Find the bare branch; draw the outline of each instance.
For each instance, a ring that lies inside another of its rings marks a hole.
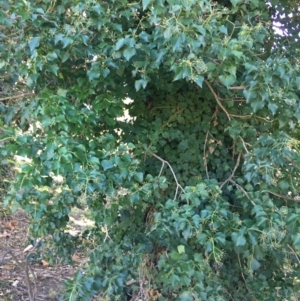
[[[207,167],[206,152],[206,147],[208,139],[209,129],[206,134],[204,146],[204,157],[203,157],[206,173],[207,179],[209,179],[208,169]]]
[[[28,265],[28,256],[26,256],[25,267],[25,280],[27,287],[29,298],[30,301],[34,301],[36,300],[35,296],[36,288],[35,286],[35,292],[33,291],[30,279]],[[8,252],[12,257],[15,261],[18,266],[22,269],[24,268],[20,262],[19,262],[18,258],[14,255],[13,251],[8,251]],[[34,283],[35,281],[35,276],[32,272],[33,279],[34,277]]]
[[[244,90],[248,88],[245,86],[233,86],[228,88],[230,90]]]
[[[0,97],[0,102],[8,100],[18,99],[26,97],[33,96],[36,94],[32,93],[23,93],[21,94],[17,94],[19,95],[12,96],[1,98]]]
[[[268,190],[264,191],[267,192],[273,195],[283,199],[287,201],[288,200],[299,202],[300,202],[300,201],[295,200],[294,198],[278,194],[274,192]]]
[[[250,294],[252,294],[250,290],[247,285],[244,275],[242,268],[242,267],[239,254],[238,253],[238,257],[239,265],[241,269],[241,274],[244,281],[246,287]]]
[[[242,152],[240,152],[237,159],[236,164],[231,174],[227,180],[220,185],[221,190],[227,182],[228,183],[233,178],[238,167],[240,163],[240,159],[242,154]]]
[[[247,153],[249,152],[246,146],[247,143],[245,142],[241,136],[238,136],[241,140],[245,149]],[[248,145],[250,146],[249,143]]]
[[[153,156],[163,163],[163,165],[165,164],[169,167],[171,171],[173,176],[176,183],[176,190],[174,198],[174,200],[176,200],[178,192],[178,189],[181,189],[182,192],[185,193],[184,189],[182,187],[179,183],[176,176],[174,171],[172,167],[169,163],[169,162],[165,160],[153,153],[151,155]]]
[[[299,264],[300,264],[300,260],[297,254],[293,248],[288,244],[289,245],[287,245],[289,249],[290,249],[295,256]]]
[[[210,90],[214,96],[218,104],[227,116],[228,119],[231,120],[230,114],[227,111],[222,104],[218,96],[210,84],[206,79],[205,82],[208,86]]]
[[[248,194],[243,188],[242,186],[241,186],[231,179],[231,180],[228,181],[235,185],[238,189],[242,191],[252,204],[252,205],[256,206],[256,205],[250,198]]]

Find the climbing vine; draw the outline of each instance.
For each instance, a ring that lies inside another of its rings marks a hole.
[[[289,23],[286,30],[293,33],[284,39],[274,32],[273,23],[277,17],[276,10],[287,9],[297,15],[293,6],[284,2],[251,0],[211,1],[182,0],[102,1],[20,1],[8,0],[0,3],[0,35],[1,127],[1,160],[17,155],[26,158],[8,192],[5,203],[20,205],[31,217],[31,233],[36,238],[52,235],[52,256],[69,263],[76,248],[84,245],[91,249],[89,264],[85,270],[78,271],[73,280],[67,280],[64,300],[87,300],[100,291],[107,300],[297,300],[299,296],[299,252],[300,246],[299,221],[299,135],[297,131],[300,117],[299,92],[300,83],[299,64],[293,54],[299,42],[294,38],[294,27]],[[74,237],[66,232],[72,207],[89,208],[95,226]]]

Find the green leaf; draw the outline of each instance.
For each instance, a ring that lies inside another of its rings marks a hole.
[[[70,56],[69,52],[65,52],[61,58],[61,61],[64,62],[68,60]]]
[[[50,52],[52,53],[48,53],[46,57],[47,59],[47,60],[51,61],[57,58],[58,57],[56,53],[54,52]]]
[[[172,36],[172,28],[171,27],[167,27],[163,34],[166,40],[169,40]]]
[[[268,107],[272,113],[274,115],[278,109],[278,106],[274,103],[270,103],[269,102]]]
[[[49,71],[54,74],[57,75],[57,70],[58,72],[59,68],[57,64],[52,64],[47,66],[47,71]]]
[[[105,171],[114,167],[114,164],[112,160],[103,160],[101,163],[102,166],[104,170]]]
[[[126,39],[122,38],[118,40],[116,44],[115,49],[117,51],[121,49],[125,44],[125,40]]]
[[[153,0],[142,0],[143,10],[145,10],[151,2]]]
[[[64,97],[66,97],[68,90],[63,89],[59,88],[57,92],[57,95]]]
[[[228,35],[228,33],[227,28],[223,25],[222,24],[219,28],[219,30],[220,32],[226,34],[224,35]]]
[[[181,301],[193,301],[194,299],[193,294],[189,291],[184,291],[182,292],[181,292],[179,296],[180,300]]]
[[[40,37],[35,37],[31,39],[28,44],[29,44],[30,51],[32,51],[39,46],[40,42]]]
[[[104,11],[103,10],[100,4],[99,3],[91,7],[91,10],[95,12],[99,15],[102,15],[100,14]]]
[[[243,56],[243,52],[234,50],[232,50],[232,54],[238,58],[241,58]]]
[[[234,5],[232,6],[237,6],[238,4],[243,2],[243,0],[230,0],[230,2]]]
[[[185,253],[185,246],[183,245],[178,245],[177,248],[179,254],[181,254]]]
[[[246,239],[244,235],[240,235],[240,237],[239,235],[236,242],[236,246],[244,246],[246,243]]]
[[[126,59],[127,61],[131,60],[129,59],[136,54],[136,49],[133,47],[129,47],[131,48],[127,48],[123,51],[123,55]]]
[[[202,88],[204,80],[204,77],[200,75],[198,75],[195,80],[195,82],[198,86]]]
[[[299,250],[300,250],[300,235],[298,232],[296,235],[292,235],[293,243],[294,246]]]
[[[183,236],[186,241],[188,240],[188,239],[191,235],[191,227],[192,226],[188,225],[187,226],[182,233]]]
[[[135,180],[141,183],[142,181],[143,183],[143,173],[141,172],[134,172],[133,176]]]
[[[147,85],[148,81],[143,79],[139,80],[136,80],[135,83],[135,87],[136,91],[139,91],[142,86],[144,89],[145,89]]]
[[[73,39],[69,37],[64,37],[61,39],[62,45],[63,43],[63,48],[65,48],[71,44],[73,43]]]
[[[254,271],[258,270],[261,265],[256,259],[252,258],[250,261],[250,267],[252,271]]]
[[[230,86],[235,83],[236,79],[236,77],[230,74],[226,75],[221,75],[219,76],[219,80],[228,88]]]
[[[257,112],[258,110],[263,108],[264,106],[264,102],[262,101],[254,101],[252,102],[251,103],[251,107],[252,107],[254,112]]]
[[[278,182],[278,187],[283,190],[286,191],[288,188],[289,190],[290,185],[289,185],[288,181],[282,180]]]
[[[87,74],[90,81],[94,79],[95,79],[99,78],[101,74],[100,75],[100,70],[90,69],[92,70],[87,71]]]

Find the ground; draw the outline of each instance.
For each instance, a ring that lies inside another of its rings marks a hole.
[[[62,295],[64,288],[64,280],[72,278],[77,269],[81,267],[87,260],[86,255],[77,253],[73,256],[74,265],[63,265],[58,262],[55,264],[51,265],[45,260],[41,258],[35,259],[36,251],[34,247],[30,245],[30,234],[28,230],[29,224],[29,219],[23,211],[19,210],[13,214],[0,207],[0,301],[55,301]],[[87,226],[89,222],[80,212],[74,212],[72,222],[74,232],[75,231]]]

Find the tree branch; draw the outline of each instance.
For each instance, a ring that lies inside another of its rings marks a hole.
[[[227,111],[222,104],[218,96],[210,84],[206,79],[205,82],[214,96],[218,104],[227,116],[228,119],[231,120],[230,114]]]
[[[151,155],[153,156],[163,163],[163,167],[165,163],[168,167],[169,167],[171,171],[177,186],[176,185],[176,190],[174,198],[174,200],[176,200],[178,192],[179,187],[183,193],[185,193],[184,189],[182,187],[179,183],[176,176],[174,171],[172,167],[169,163],[169,162],[165,160],[153,153]],[[160,171],[160,173],[159,176],[161,173]],[[162,169],[161,170],[162,172]]]
[[[0,102],[4,101],[9,100],[19,99],[25,97],[33,96],[36,94],[34,93],[24,93],[20,94],[17,95],[13,96],[12,96],[1,98],[0,97]]]
[[[227,180],[220,185],[221,190],[227,182],[228,183],[233,178],[238,167],[240,163],[240,160],[242,153],[241,151],[238,156],[236,164],[231,174]]]

